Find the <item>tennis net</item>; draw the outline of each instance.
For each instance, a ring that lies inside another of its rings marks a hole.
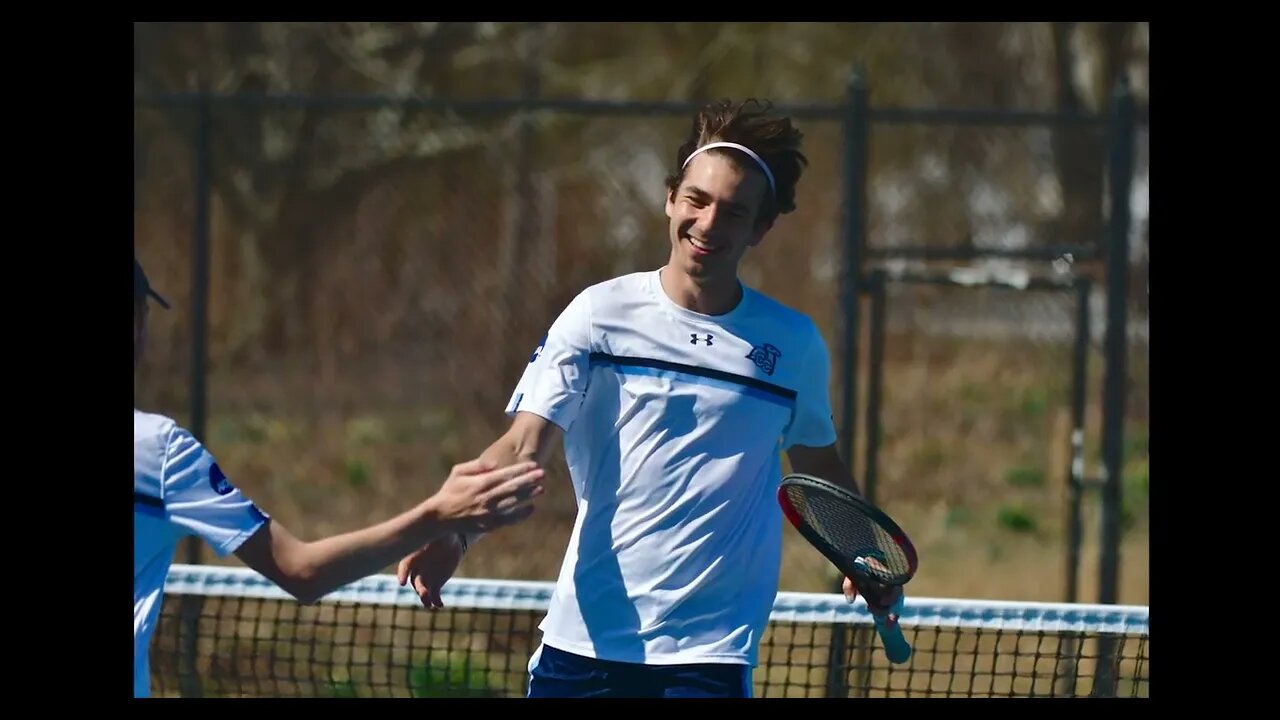
[[[154,696],[373,697],[522,697],[527,686],[526,664],[539,639],[537,626],[550,602],[552,583],[455,578],[442,590],[446,608],[432,613],[421,607],[416,594],[389,576],[366,577],[306,607],[251,569],[174,564],[166,580],[166,595],[151,648],[152,688]],[[1148,607],[908,598],[901,622],[914,652],[908,664],[888,664],[862,599],[849,606],[840,595],[784,592],[777,596],[754,676],[757,697],[870,696],[1024,697],[1029,696],[1149,696]]]

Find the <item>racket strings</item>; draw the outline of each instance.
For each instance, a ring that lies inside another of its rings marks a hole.
[[[838,499],[816,491],[808,491],[804,488],[794,487],[786,489],[793,506],[811,528],[840,554],[846,557],[873,558],[881,567],[874,561],[866,566],[868,573],[886,582],[894,582],[910,574],[910,561],[903,549],[890,533],[865,515],[849,507]]]

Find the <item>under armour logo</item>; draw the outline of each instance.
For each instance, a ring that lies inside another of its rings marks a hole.
[[[781,354],[778,348],[770,344],[763,345],[754,347],[746,357],[751,360],[767,374],[772,375],[775,369],[777,359]]]
[[[699,338],[698,334],[694,333],[691,333],[691,344],[697,345],[699,341],[704,342],[709,346],[713,345],[713,337],[710,333],[706,335],[705,339]]]

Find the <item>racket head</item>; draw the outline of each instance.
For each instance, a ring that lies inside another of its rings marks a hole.
[[[918,568],[918,555],[904,530],[883,511],[846,489],[823,479],[804,474],[793,473],[784,477],[777,491],[778,500],[784,514],[796,530],[843,573],[854,580],[869,579],[887,586],[903,586],[914,576]]]

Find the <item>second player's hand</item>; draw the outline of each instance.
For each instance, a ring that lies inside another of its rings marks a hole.
[[[442,587],[456,571],[463,556],[462,546],[456,536],[450,536],[433,542],[422,549],[402,559],[397,567],[397,577],[401,587],[410,581],[425,608],[431,610],[443,608]]]

